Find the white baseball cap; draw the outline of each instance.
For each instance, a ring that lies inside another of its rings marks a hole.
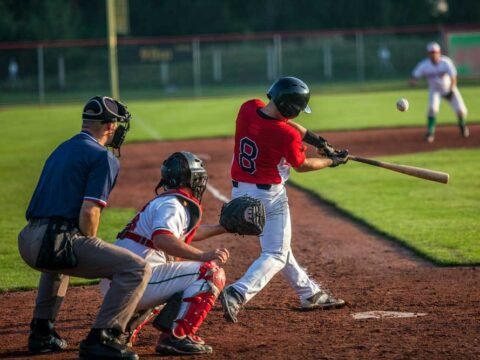
[[[426,48],[427,52],[431,53],[434,52],[440,52],[441,50],[440,45],[438,43],[434,42],[429,42],[431,43],[428,43]]]

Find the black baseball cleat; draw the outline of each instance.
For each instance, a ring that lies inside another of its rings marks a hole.
[[[84,360],[98,360],[111,359],[138,360],[139,358],[137,354],[129,349],[118,337],[119,336],[114,329],[92,329],[85,340],[80,343],[79,359]]]
[[[306,300],[302,300],[300,308],[302,310],[310,310],[319,309],[326,310],[338,308],[345,306],[346,302],[342,299],[337,299],[328,294],[325,291],[321,290]]]
[[[157,353],[164,355],[191,355],[208,354],[213,352],[213,348],[202,341],[196,340],[201,338],[193,339],[189,336],[187,336],[182,339],[176,337],[171,335],[167,337],[160,338],[155,349]]]
[[[46,319],[40,319],[34,318],[31,322],[30,326],[31,330],[28,340],[28,349],[30,354],[39,354],[44,353],[59,352],[65,350],[67,347],[67,342],[58,335],[54,328],[54,321]]]
[[[220,298],[224,313],[224,318],[228,321],[235,323],[238,321],[237,316],[243,305],[244,301],[242,295],[237,292],[232,286],[229,286],[223,290],[220,295]]]

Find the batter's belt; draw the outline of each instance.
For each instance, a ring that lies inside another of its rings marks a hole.
[[[258,189],[265,190],[270,190],[272,187],[272,185],[270,184],[254,184]],[[239,182],[234,180],[232,180],[232,183],[233,187],[238,188],[239,186]]]

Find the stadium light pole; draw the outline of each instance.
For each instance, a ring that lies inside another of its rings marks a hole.
[[[120,99],[118,72],[117,45],[117,32],[116,21],[115,4],[115,0],[106,0],[107,10],[108,37],[109,59],[110,81],[111,93],[112,97],[116,99]]]

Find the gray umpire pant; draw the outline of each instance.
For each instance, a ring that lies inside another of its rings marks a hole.
[[[65,296],[69,281],[69,276],[73,276],[91,279],[102,278],[111,278],[111,284],[92,328],[106,328],[117,329],[123,332],[128,322],[133,314],[151,275],[151,269],[142,258],[125,249],[110,244],[100,239],[91,237],[76,237],[73,241],[73,250],[78,260],[78,265],[74,268],[51,271],[35,267],[37,258],[48,223],[47,219],[30,221],[20,233],[18,239],[18,243],[20,254],[25,262],[34,269],[42,272],[33,317],[44,319],[55,319]]]

